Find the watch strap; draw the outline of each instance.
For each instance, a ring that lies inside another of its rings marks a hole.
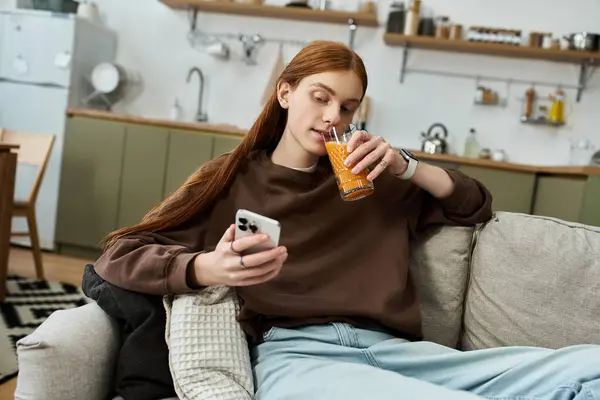
[[[408,154],[402,150],[400,150],[400,153],[403,158],[407,161],[408,165],[407,169],[401,174],[396,176],[399,178],[405,180],[411,179],[414,175],[416,171],[418,164],[418,160]]]

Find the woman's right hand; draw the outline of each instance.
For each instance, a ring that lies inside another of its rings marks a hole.
[[[224,234],[213,252],[199,254],[194,260],[195,281],[200,286],[213,286],[217,285],[232,286],[249,286],[265,282],[277,276],[288,256],[287,249],[283,246],[253,254],[241,256],[244,251],[269,240],[268,235],[259,234],[234,240],[235,232],[235,225],[231,225]]]

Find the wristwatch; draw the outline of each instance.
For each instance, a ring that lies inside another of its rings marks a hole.
[[[419,161],[413,154],[408,151],[404,149],[400,149],[399,154],[408,162],[408,166],[405,172],[396,176],[399,178],[405,180],[411,179],[415,173],[418,165]]]

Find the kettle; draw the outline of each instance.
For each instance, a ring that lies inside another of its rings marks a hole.
[[[435,154],[448,154],[448,144],[447,139],[448,133],[447,129],[443,124],[439,123],[434,123],[428,130],[427,134],[422,131],[421,136],[423,137],[422,150],[424,153]],[[441,130],[443,136],[440,136],[440,132],[437,130]]]

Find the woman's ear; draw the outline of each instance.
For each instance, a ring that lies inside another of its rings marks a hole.
[[[280,105],[283,109],[287,109],[289,106],[288,98],[291,93],[291,87],[289,83],[285,82],[280,82],[277,87],[277,97]]]

